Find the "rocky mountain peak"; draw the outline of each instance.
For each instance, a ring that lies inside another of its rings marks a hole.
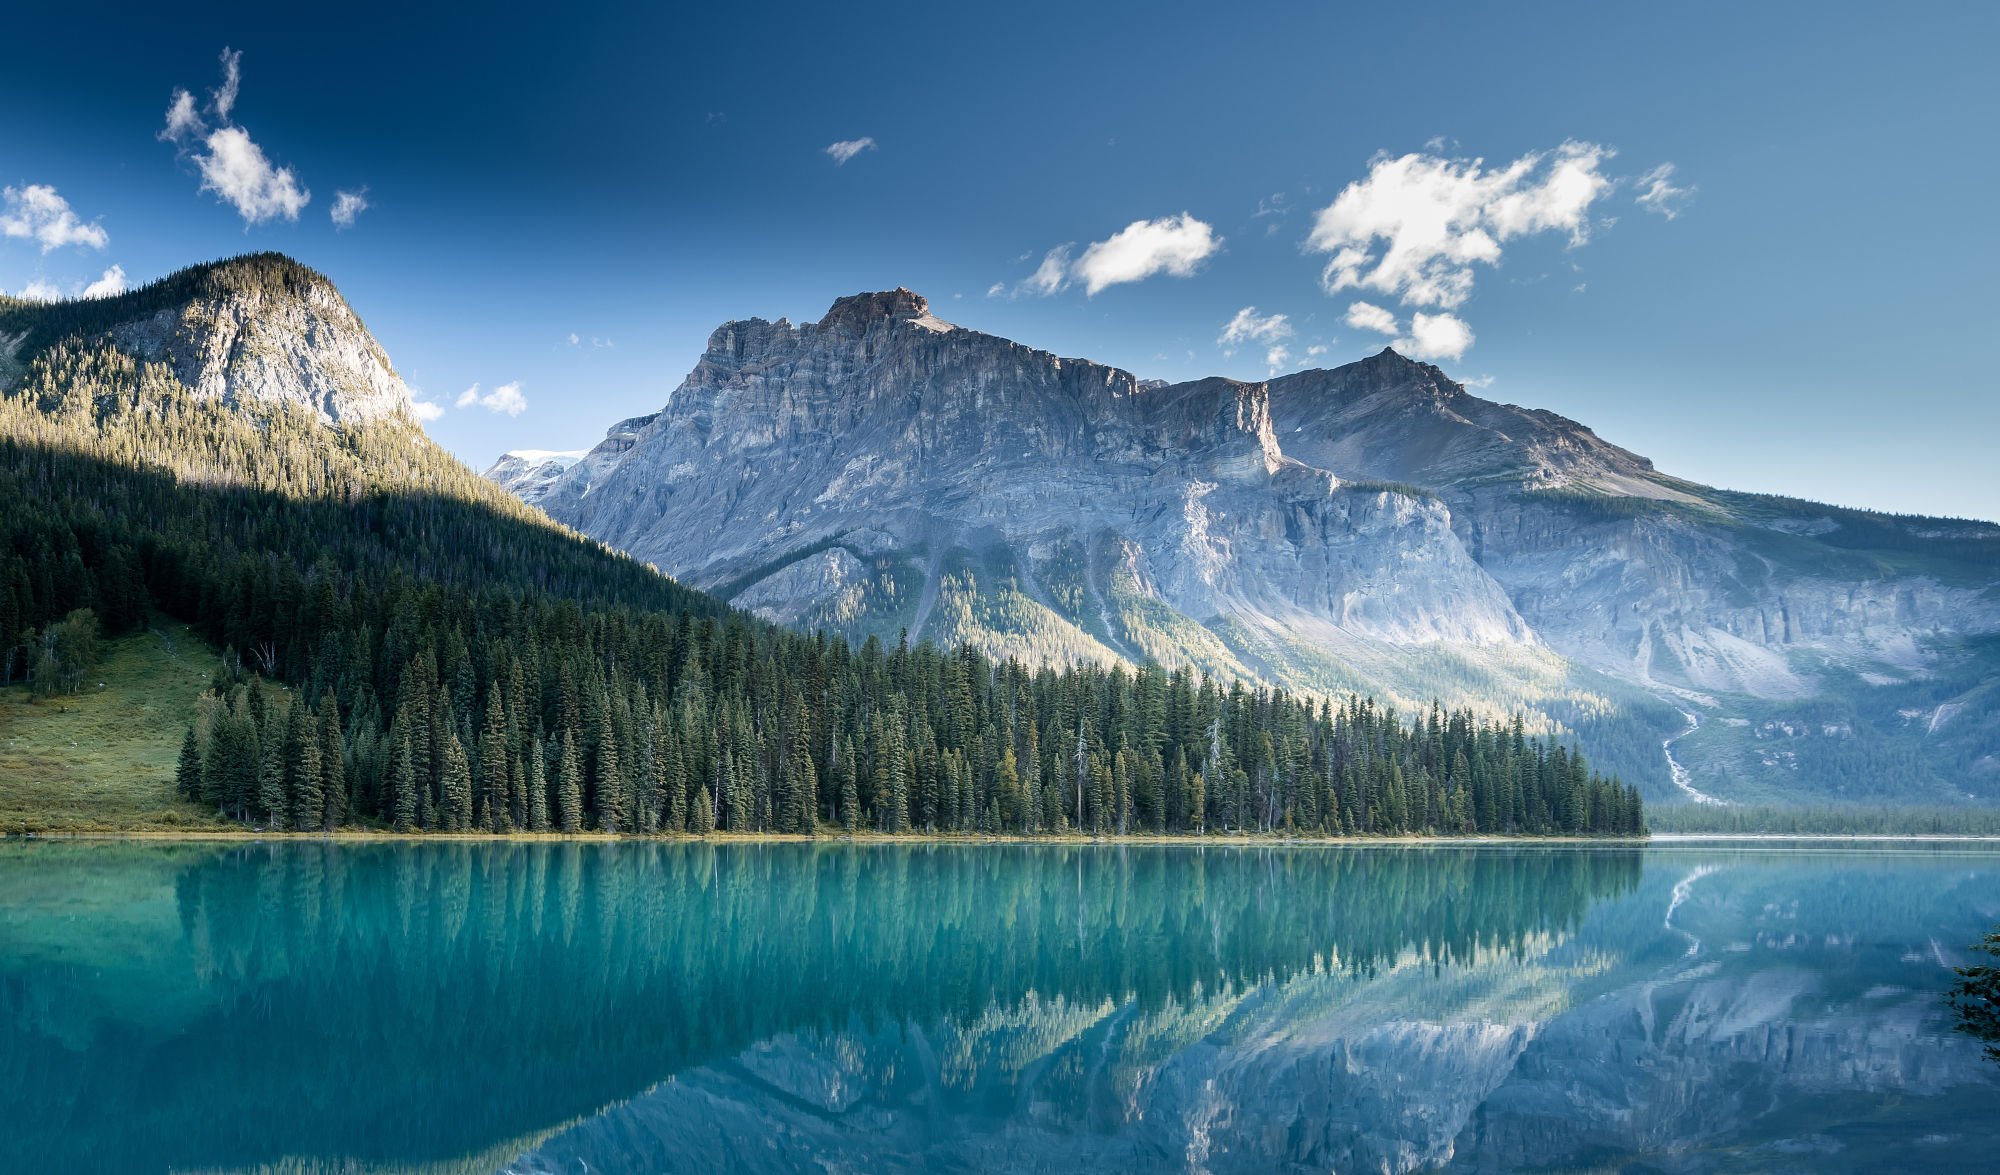
[[[836,299],[820,323],[820,327],[853,326],[864,329],[874,321],[885,319],[896,320],[920,318],[929,315],[927,299],[906,288],[899,287],[891,291],[865,292]]]
[[[329,423],[358,423],[410,413],[411,395],[387,356],[330,280],[282,253],[261,253],[190,267],[126,293],[107,298],[51,303],[11,303],[0,311],[0,333],[13,339],[13,360],[19,370],[40,353],[66,340],[112,348],[143,362],[164,366],[198,398],[230,405],[281,401],[312,411]]]

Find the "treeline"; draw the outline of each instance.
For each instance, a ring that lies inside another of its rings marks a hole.
[[[151,607],[188,620],[215,646],[231,649],[203,713],[185,739],[177,779],[184,794],[260,826],[320,830],[346,823],[444,831],[807,832],[826,827],[905,832],[1487,832],[1631,834],[1644,828],[1637,791],[1593,773],[1575,752],[1436,708],[1413,724],[1364,700],[1340,706],[1149,670],[1032,671],[964,651],[848,644],[768,627],[553,525],[475,477],[404,422],[335,428],[285,405],[201,403],[166,370],[75,340],[48,345],[0,408],[0,656],[11,679],[50,626],[87,607],[113,635],[141,623]]]
[[[824,829],[941,833],[1446,833],[1637,834],[1645,827],[1637,791],[1591,773],[1581,756],[1508,727],[1434,709],[1412,724],[1366,700],[1335,706],[1149,668],[1054,672],[923,645],[888,648],[780,633],[743,620],[619,612],[587,616],[565,641],[566,608],[475,606],[459,628],[421,629],[398,618],[429,611],[418,587],[413,597],[383,599],[383,614],[277,638],[309,646],[313,667],[289,697],[229,673],[183,746],[179,782],[183,794],[269,828],[317,830],[352,821],[404,830],[810,833]]]
[[[1930,807],[1906,808],[1841,805],[1798,807],[1679,804],[1653,807],[1647,814],[1653,832],[1791,835],[2000,835],[2000,812],[1991,809]]]

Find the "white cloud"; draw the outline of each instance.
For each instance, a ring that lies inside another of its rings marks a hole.
[[[986,292],[986,297],[991,298],[1000,296],[1006,293],[1007,286],[1004,282],[995,282],[989,286]]]
[[[1000,282],[988,288],[988,296],[1052,295],[1080,282],[1090,296],[1111,285],[1138,281],[1160,273],[1189,277],[1222,243],[1209,225],[1184,212],[1177,216],[1133,222],[1107,239],[1090,244],[1079,257],[1073,257],[1074,244],[1066,243],[1048,250],[1033,273],[1010,289]]]
[[[1073,272],[1090,296],[1113,284],[1139,281],[1160,273],[1186,278],[1219,249],[1221,240],[1210,225],[1184,212],[1178,216],[1136,221],[1104,241],[1092,243],[1075,263]]]
[[[1475,336],[1464,321],[1448,313],[1431,314],[1418,312],[1413,315],[1409,336],[1397,339],[1393,345],[1396,349],[1413,358],[1428,360],[1458,360],[1474,344]]]
[[[1276,374],[1290,363],[1290,353],[1288,348],[1282,345],[1277,345],[1270,348],[1266,354],[1266,362],[1271,374]]]
[[[1465,379],[1460,382],[1467,388],[1482,390],[1491,387],[1496,381],[1496,377],[1490,374],[1483,374],[1478,377]]]
[[[83,288],[82,297],[89,299],[109,297],[122,293],[128,288],[126,274],[121,265],[114,265],[104,271],[100,277]]]
[[[1571,141],[1550,152],[1533,152],[1491,171],[1480,161],[1413,153],[1394,158],[1377,157],[1366,178],[1350,183],[1317,215],[1308,248],[1332,255],[1321,278],[1328,292],[1368,288],[1397,298],[1407,305],[1457,308],[1472,294],[1476,264],[1496,265],[1507,240],[1546,231],[1564,232],[1573,247],[1589,240],[1589,207],[1613,185],[1600,169],[1613,153],[1597,144]]]
[[[28,184],[19,188],[9,187],[0,190],[0,200],[4,200],[5,211],[0,213],[0,233],[7,237],[29,239],[39,243],[44,254],[67,245],[88,246],[102,250],[108,243],[108,233],[97,223],[83,223],[56,189],[48,185]]]
[[[1674,186],[1671,181],[1676,169],[1674,164],[1666,163],[1653,168],[1639,177],[1637,184],[1641,190],[1635,198],[1635,203],[1647,211],[1658,214],[1669,220],[1675,219],[1698,190],[1693,186]]]
[[[127,276],[121,265],[115,264],[102,272],[101,276],[88,284],[74,282],[66,289],[43,277],[32,278],[15,296],[26,300],[47,302],[78,298],[93,299],[114,296],[128,289]]]
[[[567,337],[570,345],[575,346],[580,345],[581,340],[579,335],[575,332],[571,332]]]
[[[1307,347],[1305,353],[1306,359],[1312,359],[1317,358],[1327,353],[1329,349],[1326,345],[1316,344]]]
[[[1382,307],[1370,303],[1357,301],[1349,306],[1342,321],[1352,328],[1392,335],[1398,334],[1401,328],[1395,315]]]
[[[457,396],[456,406],[461,408],[477,406],[492,412],[517,417],[527,409],[527,403],[518,381],[497,386],[490,392],[482,393],[477,383]]]
[[[300,186],[290,168],[274,167],[260,148],[241,127],[227,126],[213,131],[205,142],[209,152],[192,156],[203,176],[202,191],[212,191],[234,206],[247,223],[253,224],[278,217],[294,221],[311,199],[310,191]]]
[[[224,81],[221,87],[212,92],[212,108],[217,118],[227,122],[240,92],[240,71],[241,51],[232,51],[226,45],[219,56],[224,73]]]
[[[174,88],[164,127],[156,136],[158,140],[182,144],[187,138],[204,133],[207,127],[199,114],[193,97],[186,89]]]
[[[871,136],[850,140],[836,141],[825,148],[824,153],[831,157],[837,166],[841,166],[862,152],[877,149],[877,143]]]
[[[412,414],[421,422],[432,422],[438,420],[445,414],[446,408],[441,404],[433,402],[417,400],[412,400],[411,405]]]
[[[311,199],[310,191],[300,185],[291,168],[274,166],[245,130],[229,120],[240,91],[240,52],[223,49],[224,84],[212,92],[209,112],[220,125],[210,132],[187,91],[175,89],[163,129],[156,137],[187,152],[189,139],[199,138],[204,150],[190,154],[202,177],[201,191],[214,193],[236,208],[248,225],[279,217],[294,221]],[[341,211],[335,207],[336,224]]]
[[[1049,250],[1036,270],[1017,287],[1017,292],[1023,292],[1044,296],[1055,294],[1068,286],[1069,280],[1071,245],[1065,244]]]
[[[365,186],[357,191],[336,190],[336,199],[330,209],[330,218],[338,229],[345,229],[353,226],[361,212],[365,211],[370,205],[366,197],[367,188]]]
[[[1279,313],[1259,317],[1254,306],[1246,306],[1238,311],[1224,327],[1218,341],[1219,345],[1228,346],[1251,340],[1272,343],[1292,336],[1293,330],[1285,314]]]

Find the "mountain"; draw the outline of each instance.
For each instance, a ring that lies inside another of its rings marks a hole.
[[[901,289],[840,298],[816,324],[752,319],[724,324],[660,413],[618,423],[596,449],[532,492],[550,516],[773,621],[892,640],[901,632],[1045,665],[1148,663],[1333,695],[1360,690],[1412,707],[1434,697],[1496,713],[1524,712],[1536,729],[1569,732],[1658,796],[1745,802],[1854,800],[1941,803],[2000,799],[2000,529],[1989,523],[1895,516],[1720,490],[1675,478],[1564,416],[1480,399],[1437,369],[1388,350],[1358,363],[1258,382],[1211,379],[1169,385],[950,324]]]
[[[26,813],[10,830],[117,828],[116,812],[160,812],[152,827],[237,821],[262,830],[324,832],[346,824],[403,831],[814,832],[827,828],[936,832],[1516,832],[1634,834],[1644,827],[1640,795],[1562,748],[1462,710],[1409,724],[1377,706],[1322,707],[1314,697],[1225,690],[1187,674],[1109,672],[1088,658],[1061,675],[992,660],[970,646],[830,641],[768,624],[556,523],[457,462],[426,437],[388,360],[326,277],[275,254],[199,266],[115,299],[0,305],[8,368],[0,388],[0,679],[36,724],[26,748],[77,748],[65,707],[30,700],[119,687],[193,723],[146,722],[121,755],[174,771],[62,768],[72,787],[45,787],[36,768],[0,770],[0,812]],[[1194,397],[1160,407],[1177,426],[1220,437],[1227,452],[1198,462],[1201,476],[1242,480],[1248,463],[1278,461],[1254,400],[1220,411]],[[648,435],[651,419],[629,422],[551,486]],[[99,678],[100,636],[149,655],[117,659],[130,669]],[[519,458],[527,483],[556,457]],[[3,751],[11,767],[25,749],[17,734]]]
[[[557,451],[524,449],[505,452],[482,476],[529,504],[537,504],[557,479],[586,455],[587,450]]]
[[[185,388],[194,400],[231,405],[257,403],[293,405],[330,422],[359,424],[410,413],[411,394],[385,354],[338,291],[322,276],[288,261],[262,255],[224,264],[193,267],[132,293],[114,297],[47,304],[0,298],[0,388],[22,377],[32,357],[65,340],[89,339],[137,363],[153,365]]]

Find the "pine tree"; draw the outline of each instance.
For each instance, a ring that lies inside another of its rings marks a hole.
[[[257,805],[272,830],[277,831],[286,827],[289,802],[286,776],[285,741],[281,731],[269,728],[260,740],[258,778]]]
[[[541,739],[535,738],[525,758],[524,770],[525,782],[525,814],[528,830],[536,832],[546,831],[549,825],[546,789],[545,759],[546,751]]]
[[[203,791],[202,766],[196,727],[191,725],[188,729],[183,740],[176,771],[176,792],[188,801],[201,800]]]
[[[594,782],[597,807],[597,823],[600,830],[611,833],[627,832],[629,816],[626,780],[621,769],[617,743],[610,715],[607,709],[600,721],[595,777]]]
[[[442,733],[443,759],[440,782],[443,828],[450,832],[463,832],[473,828],[473,789],[468,758],[456,730],[447,727]]]
[[[707,786],[703,783],[698,790],[691,819],[691,830],[695,835],[706,836],[712,834],[716,829],[715,808],[714,803]]]
[[[838,757],[840,782],[840,811],[842,827],[850,836],[857,830],[860,819],[860,803],[858,787],[858,769],[851,739],[842,748]]]
[[[667,722],[661,725],[659,757],[661,775],[660,786],[664,799],[664,825],[667,832],[682,833],[689,830],[689,815],[686,789],[687,777],[685,764],[673,723]]]
[[[288,723],[288,749],[292,759],[290,769],[292,828],[302,832],[321,831],[325,816],[325,801],[322,744],[317,720],[301,700],[295,700],[292,706],[293,717]]]
[[[398,731],[394,738],[390,771],[390,785],[393,825],[396,831],[407,832],[417,827],[420,811],[419,784],[416,775],[410,733],[407,728]]]
[[[510,831],[513,823],[509,799],[509,762],[506,720],[498,690],[489,693],[479,744],[480,778],[485,829],[496,832]]]
[[[321,743],[320,765],[323,796],[323,805],[319,826],[323,831],[332,832],[345,817],[348,807],[348,782],[345,767],[345,747],[338,704],[330,692],[322,695],[319,708],[318,727]]]
[[[558,827],[564,833],[572,834],[581,831],[583,816],[582,771],[578,751],[573,734],[566,729],[562,737],[557,793]]]

